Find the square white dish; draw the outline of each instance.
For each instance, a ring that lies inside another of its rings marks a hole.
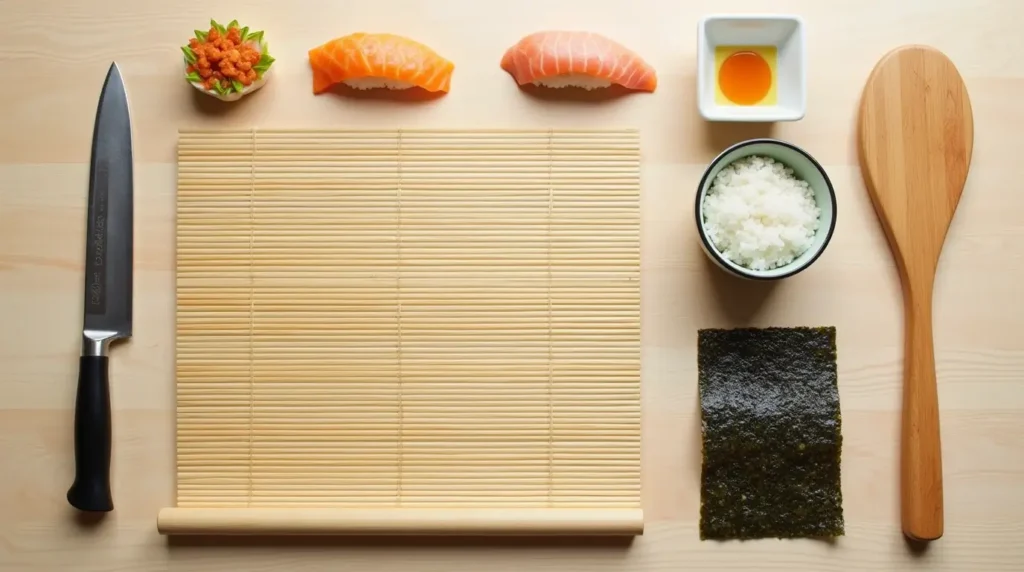
[[[708,121],[776,122],[801,120],[806,113],[806,44],[804,22],[799,16],[775,14],[720,14],[706,16],[699,21],[697,83],[699,112]],[[775,101],[774,105],[754,105],[748,106],[723,104],[716,100],[716,46],[774,46],[776,50]]]

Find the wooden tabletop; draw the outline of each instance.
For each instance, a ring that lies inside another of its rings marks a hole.
[[[92,2],[40,1],[1,3],[0,90],[0,409],[0,570],[454,570],[750,570],[1021,570],[1024,566],[1024,343],[1019,264],[1024,263],[1024,197],[1019,185],[1019,134],[1024,124],[1024,63],[1019,28],[1024,6],[1015,0],[865,0],[833,2],[778,0],[771,10],[802,15],[807,25],[809,80],[806,118],[773,127],[705,123],[696,111],[696,23],[703,14],[764,9],[764,2],[737,0],[523,0],[515,4],[469,0],[382,0],[358,3],[317,0],[181,3],[134,0]],[[173,504],[174,197],[176,129],[196,125],[238,126],[485,127],[638,127],[643,145],[643,365],[645,534],[630,544],[575,542],[320,540],[169,541],[156,532],[156,512]],[[935,291],[934,337],[941,413],[946,509],[946,535],[920,554],[909,549],[899,533],[897,470],[902,351],[901,293],[895,267],[856,166],[854,118],[860,92],[871,67],[886,51],[903,43],[928,43],[946,52],[962,72],[974,106],[976,138],[972,170],[942,255]],[[842,478],[847,534],[835,543],[804,541],[703,542],[698,539],[700,431],[696,381],[696,329],[739,325],[836,325],[843,431]],[[105,71],[114,59],[124,70],[132,107],[136,145],[135,337],[112,352],[115,511],[96,523],[79,518],[64,499],[73,471],[72,418],[80,338],[87,163],[96,102]],[[727,144],[759,134],[777,136],[804,147],[822,162],[838,189],[838,225],[827,253],[809,270],[772,287],[736,282],[711,265],[699,248],[691,216],[695,187],[706,163]],[[498,66],[502,52],[523,35],[544,28],[588,29],[609,34],[641,53],[660,73],[659,91],[602,101],[548,101],[521,92]],[[424,42],[457,63],[450,95],[425,102],[312,95],[306,50],[328,39],[355,31],[399,32]],[[262,92],[226,108],[198,94],[182,80],[180,45],[213,17],[263,28],[277,62],[274,76]]]

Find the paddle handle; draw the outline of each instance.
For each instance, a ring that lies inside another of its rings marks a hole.
[[[907,301],[904,392],[903,400],[901,469],[902,525],[904,534],[911,539],[925,541],[938,539],[943,533],[943,490],[938,400],[932,331],[931,283],[928,287],[912,288]]]

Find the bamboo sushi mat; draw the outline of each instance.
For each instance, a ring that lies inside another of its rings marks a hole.
[[[502,533],[642,534],[640,499],[640,438],[639,137],[630,130],[450,131],[249,130],[180,132],[178,149],[176,331],[176,505],[161,510],[158,527],[165,534],[250,533]]]

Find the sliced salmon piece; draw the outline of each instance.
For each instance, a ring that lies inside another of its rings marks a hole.
[[[596,33],[577,31],[541,31],[524,37],[505,52],[500,66],[514,77],[519,85],[533,84],[551,87],[573,86],[593,89],[617,84],[632,90],[654,92],[657,85],[656,71],[638,55],[616,41]]]
[[[324,44],[309,50],[308,55],[313,74],[313,94],[321,94],[340,82],[358,89],[382,88],[393,89],[403,89],[417,87],[433,92],[448,92],[454,64],[423,44],[400,35],[380,33],[355,33],[331,40]]]

